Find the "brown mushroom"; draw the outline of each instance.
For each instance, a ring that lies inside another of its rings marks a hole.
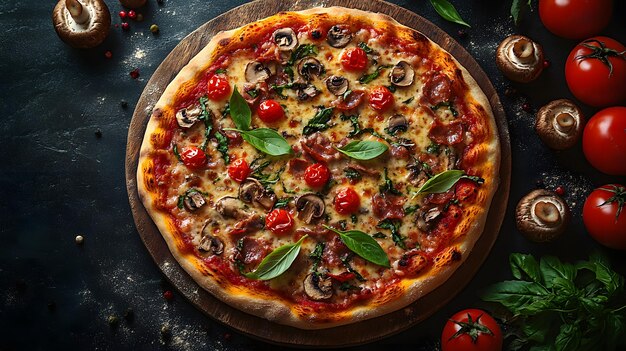
[[[270,75],[270,70],[262,63],[258,61],[252,61],[247,64],[245,71],[245,78],[247,82],[256,83],[261,81],[265,81]]]
[[[418,209],[416,213],[417,223],[417,228],[424,232],[428,232],[433,229],[434,225],[436,224],[442,213],[441,209],[438,207],[434,207],[430,208],[422,208]]]
[[[218,200],[215,205],[217,212],[225,218],[236,219],[242,219],[247,217],[250,215],[242,206],[242,202],[238,199],[234,197],[227,196]]]
[[[206,199],[205,201],[203,194],[198,191],[194,189],[190,189],[184,196],[183,200],[183,204],[186,209],[190,211],[194,211],[199,208],[206,204]]]
[[[111,18],[109,10],[103,0],[60,0],[55,7],[52,16],[54,27],[59,37],[65,42],[71,46],[77,48],[91,48],[96,46],[103,42],[109,32],[111,22]]]
[[[581,110],[571,101],[566,99],[559,99],[551,102],[541,108],[536,115],[535,124],[535,130],[543,142],[552,149],[562,150],[573,147],[580,138],[582,134],[584,125],[584,117]]]
[[[394,135],[399,132],[406,132],[408,129],[408,121],[405,116],[404,116],[400,114],[396,114],[392,116],[391,116],[388,121],[388,126],[386,130],[389,134]]]
[[[298,44],[298,40],[296,34],[293,29],[286,27],[275,31],[272,36],[276,44],[281,51],[289,51],[294,49]]]
[[[244,202],[249,203],[255,202],[259,204],[266,209],[271,209],[277,201],[276,195],[272,192],[265,189],[261,183],[257,180],[253,178],[248,178],[240,185],[239,192],[239,199]]]
[[[389,75],[391,83],[396,86],[403,87],[409,86],[413,83],[415,74],[413,69],[410,64],[405,61],[400,61],[392,68]]]
[[[552,241],[561,235],[565,230],[570,220],[571,214],[568,206],[563,199],[553,192],[545,189],[538,189],[529,193],[521,199],[516,208],[516,224],[518,229],[530,240],[537,242],[547,242]]]
[[[198,250],[211,253],[215,255],[219,255],[223,253],[224,247],[222,240],[215,236],[211,234],[212,229],[209,225],[208,221],[203,228],[201,234],[201,238],[198,246]]]
[[[146,0],[119,0],[122,5],[123,6],[129,8],[134,9],[138,8],[142,6],[146,3]]]
[[[309,224],[315,219],[322,217],[325,211],[325,205],[324,201],[321,197],[316,194],[312,193],[308,193],[301,196],[297,199],[295,204],[297,209],[299,212],[299,216],[305,223]]]
[[[320,62],[316,59],[312,57],[308,57],[301,60],[298,65],[298,71],[300,75],[308,81],[312,78],[321,76],[324,72],[324,68]]]
[[[310,84],[296,91],[297,99],[300,101],[304,101],[312,98],[318,95],[319,91],[315,86]]]
[[[503,40],[498,47],[496,53],[496,63],[498,67],[506,77],[514,81],[522,83],[527,83],[534,80],[539,76],[543,69],[543,60],[544,62],[543,50],[541,46],[527,37],[519,35],[512,35]]]
[[[325,80],[326,85],[329,91],[333,94],[337,96],[342,96],[347,91],[349,87],[349,83],[347,79],[343,77],[334,75],[329,77]]]
[[[333,25],[329,30],[327,34],[327,41],[329,45],[335,48],[342,48],[346,46],[350,42],[352,38],[352,34],[347,26],[343,25]]]
[[[332,281],[330,277],[323,277],[317,273],[310,273],[305,277],[303,284],[304,290],[307,296],[313,300],[317,301],[329,299],[333,295],[332,286]]]
[[[198,121],[201,113],[201,108],[196,106],[192,108],[184,108],[180,110],[176,113],[176,118],[177,122],[181,128],[189,128]]]

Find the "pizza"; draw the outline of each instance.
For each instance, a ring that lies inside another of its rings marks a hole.
[[[281,13],[217,35],[177,74],[153,107],[140,151],[137,178],[140,198],[178,263],[200,286],[228,305],[273,322],[304,329],[320,329],[362,321],[401,309],[443,284],[464,262],[483,230],[492,197],[497,188],[500,157],[498,134],[490,104],[473,78],[451,55],[422,34],[404,26],[385,15],[340,7]]]

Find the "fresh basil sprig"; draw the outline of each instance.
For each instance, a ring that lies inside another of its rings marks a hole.
[[[235,87],[229,102],[231,119],[237,128],[226,128],[223,130],[231,130],[239,132],[244,140],[260,151],[273,156],[289,155],[292,151],[291,147],[288,143],[279,133],[272,129],[266,128],[258,128],[250,131],[251,119],[251,111],[247,103]]]
[[[359,160],[370,160],[375,158],[379,156],[388,150],[388,148],[386,144],[376,141],[353,141],[341,148],[335,148],[340,152],[351,158]]]
[[[470,25],[463,20],[458,12],[452,4],[447,0],[430,0],[431,4],[439,15],[443,18],[448,21],[466,26],[471,27]]]
[[[285,272],[292,264],[294,262],[300,251],[301,245],[307,235],[303,235],[296,243],[288,244],[278,247],[265,257],[254,271],[244,274],[247,278],[258,280],[269,280],[279,276]]]
[[[367,234],[358,230],[340,231],[328,226],[324,225],[325,228],[338,234],[342,242],[353,252],[364,259],[372,263],[385,267],[390,267],[390,263],[388,257],[377,241]]]

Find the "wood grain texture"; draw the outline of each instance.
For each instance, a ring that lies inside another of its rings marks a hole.
[[[126,155],[126,178],[128,195],[136,226],[143,241],[154,260],[169,280],[198,308],[210,316],[247,335],[280,345],[307,347],[331,347],[357,345],[378,340],[404,330],[425,319],[444,305],[466,286],[486,258],[496,239],[505,214],[509,191],[511,162],[510,141],[504,111],[494,87],[475,60],[455,41],[443,31],[430,22],[412,12],[398,6],[377,0],[299,0],[294,2],[270,0],[258,0],[238,7],[211,20],[190,34],[169,54],[150,79],[138,102],[129,128]],[[473,76],[487,96],[494,112],[499,131],[502,155],[500,171],[501,183],[493,199],[484,231],[467,260],[446,283],[406,308],[387,315],[354,324],[321,330],[304,330],[272,323],[266,320],[244,313],[221,302],[197,285],[178,264],[171,254],[164,240],[141,203],[137,193],[136,174],[140,147],[151,110],[166,87],[184,65],[204,47],[217,32],[234,28],[269,16],[281,11],[294,11],[307,9],[316,6],[341,6],[387,14],[403,24],[423,33],[453,55]]]

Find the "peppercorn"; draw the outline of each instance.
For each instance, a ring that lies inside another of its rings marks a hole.
[[[159,29],[158,25],[154,24],[153,23],[150,27],[150,31],[154,34],[155,34],[159,33]]]
[[[126,109],[128,106],[128,104],[126,100],[121,100],[120,102],[120,106],[124,109]]]
[[[127,15],[126,11],[123,11],[123,10],[119,12],[119,16],[122,20],[123,19],[127,17]]]
[[[131,78],[136,79],[140,76],[139,69],[137,68],[135,69],[128,74],[131,76]]]
[[[172,291],[171,290],[166,290],[163,294],[163,296],[167,301],[171,301],[172,300],[174,296]]]
[[[461,29],[459,31],[458,29],[457,35],[461,38],[465,38],[467,36],[467,32],[465,30]]]
[[[127,22],[123,22],[121,25],[122,30],[127,31],[130,29],[129,23]]]
[[[550,67],[551,63],[550,61],[546,59],[546,60],[543,61],[543,67],[546,68]]]
[[[532,107],[530,103],[526,102],[524,103],[523,103],[521,108],[526,112],[532,112]]]
[[[130,10],[128,13],[128,17],[131,19],[136,19],[137,15],[135,11],[134,10]]]
[[[115,315],[110,315],[107,319],[107,321],[110,327],[113,328],[117,327],[119,323],[119,318]]]
[[[505,93],[504,91],[505,96],[509,97],[509,98],[514,96],[517,92],[516,89],[509,87],[510,88],[506,88]]]
[[[110,59],[112,58],[112,52],[110,50],[106,50],[104,54],[105,58]]]
[[[559,186],[555,189],[555,193],[560,196],[566,195],[565,194],[566,192],[564,187],[563,186]]]

